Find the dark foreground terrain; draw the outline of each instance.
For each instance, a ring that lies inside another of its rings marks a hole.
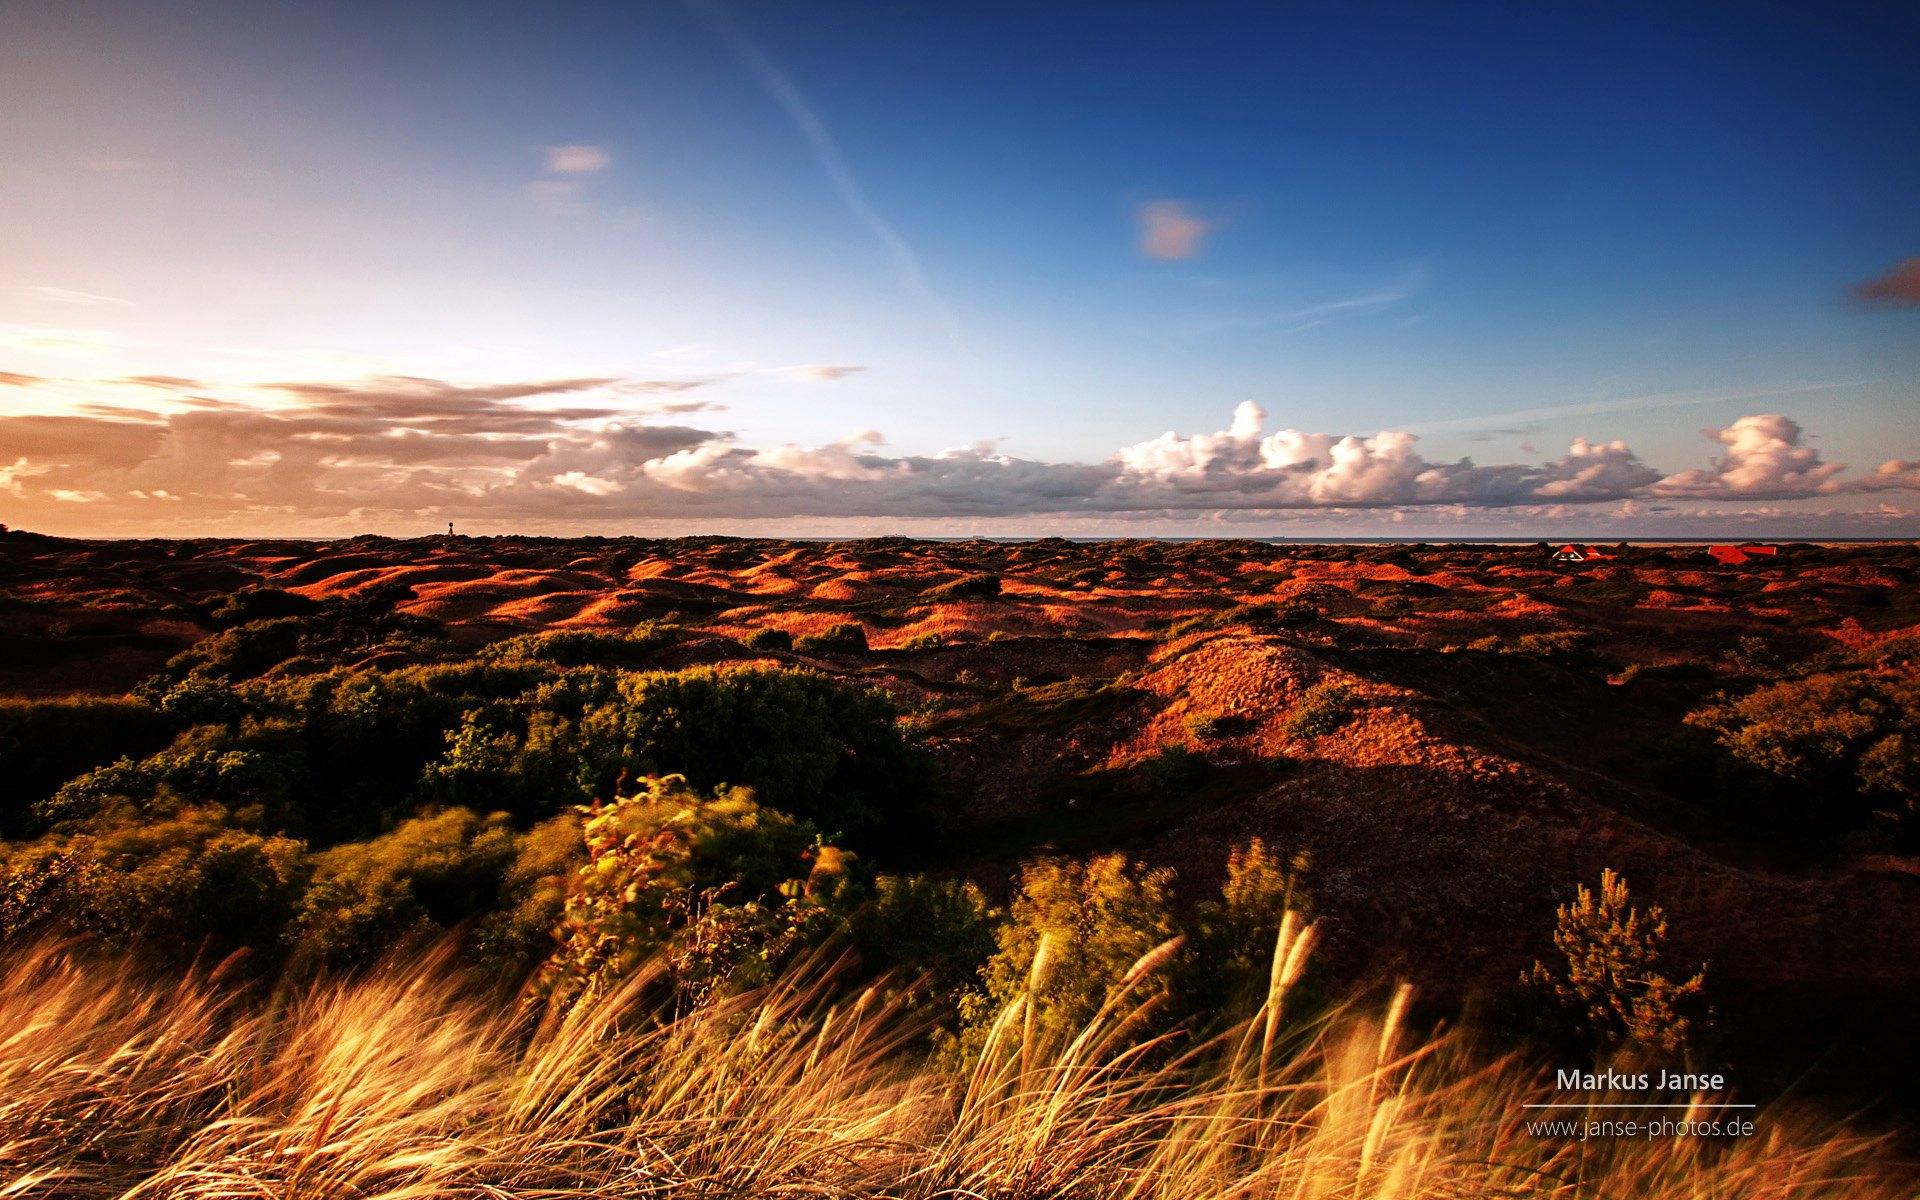
[[[1472,1005],[1496,1028],[1531,1029],[1521,974],[1554,951],[1555,908],[1610,867],[1667,915],[1666,963],[1677,977],[1708,965],[1691,1054],[1727,1069],[1748,1095],[1795,1091],[1910,1113],[1920,1041],[1911,1013],[1920,982],[1920,704],[1920,548],[1787,546],[1777,558],[1724,567],[1697,547],[1619,548],[1609,560],[1556,565],[1542,546],[1293,547],[1246,543],[485,539],[89,542],[0,533],[0,792],[0,931],[17,944],[69,927],[150,956],[247,947],[256,962],[355,966],[408,941],[459,929],[503,973],[528,972],[547,954],[580,853],[577,807],[668,772],[704,793],[732,783],[881,870],[977,883],[989,902],[1007,905],[1023,861],[1113,853],[1172,873],[1169,905],[1219,893],[1229,853],[1255,839],[1295,872],[1321,921],[1317,959],[1332,980],[1414,979],[1427,1021]]]

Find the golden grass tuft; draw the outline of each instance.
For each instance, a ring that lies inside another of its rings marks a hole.
[[[828,972],[807,968],[762,991],[676,1015],[649,1012],[650,978],[567,1012],[527,1010],[468,988],[445,957],[263,996],[235,987],[215,968],[168,983],[57,944],[16,952],[0,970],[0,1197],[559,1200],[566,1197],[768,1197],[1229,1200],[1233,1198],[1614,1197],[1895,1197],[1912,1187],[1880,1167],[1883,1143],[1762,1112],[1757,1136],[1727,1144],[1684,1139],[1582,1143],[1529,1136],[1525,1103],[1543,1094],[1539,1077],[1510,1060],[1480,1057],[1457,1035],[1424,1036],[1408,1026],[1405,988],[1299,1029],[1271,1021],[1312,932],[1290,927],[1280,940],[1271,1004],[1245,1024],[1201,1045],[1151,1030],[1147,981],[1169,948],[1145,956],[1123,989],[1084,1030],[1035,1045],[1019,998],[1001,1013],[976,1060],[946,1069],[916,1051],[921,1030],[880,990],[851,993]]]

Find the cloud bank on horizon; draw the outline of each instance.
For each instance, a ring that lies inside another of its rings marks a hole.
[[[1574,439],[1564,455],[1544,462],[1487,464],[1426,459],[1414,434],[1396,430],[1346,435],[1267,428],[1266,412],[1242,402],[1223,431],[1164,434],[1120,448],[1097,463],[1018,458],[989,440],[928,455],[889,453],[883,433],[866,429],[824,445],[751,448],[737,431],[690,424],[687,418],[724,409],[697,394],[719,380],[592,377],[467,384],[410,376],[261,384],[227,390],[171,375],[94,381],[147,403],[83,403],[52,411],[0,417],[0,510],[11,524],[55,532],[345,532],[433,527],[449,519],[487,528],[716,531],[782,522],[859,532],[967,527],[1038,532],[1167,523],[1195,529],[1301,515],[1506,514],[1541,527],[1612,504],[1615,515],[1779,516],[1778,503],[1920,492],[1920,461],[1889,460],[1862,474],[1824,459],[1800,425],[1782,413],[1752,414],[1705,433],[1721,445],[1708,464],[1666,471],[1646,462],[1623,440]],[[1909,511],[1886,505],[1845,514],[1863,533],[1911,520]],[[15,373],[0,378],[0,387],[59,390],[64,381]],[[806,377],[833,380],[857,367],[792,368]]]

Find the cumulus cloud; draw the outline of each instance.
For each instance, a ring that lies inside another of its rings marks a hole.
[[[1215,230],[1217,224],[1195,214],[1186,202],[1179,200],[1160,200],[1142,204],[1135,210],[1139,234],[1138,246],[1141,254],[1158,261],[1172,261],[1189,259],[1198,255],[1207,236]]]
[[[1684,471],[1661,479],[1652,490],[1659,495],[1703,498],[1732,496],[1748,499],[1790,499],[1841,490],[1843,486],[1835,477],[1846,469],[1843,464],[1824,463],[1817,449],[1803,444],[1803,431],[1796,422],[1781,414],[1762,414],[1743,417],[1724,429],[1705,431],[1706,435],[1726,445],[1727,453],[1709,468]]]
[[[36,467],[24,456],[16,458],[11,464],[0,465],[0,491],[16,496],[25,495],[25,480],[48,473],[52,467]]]
[[[553,477],[552,482],[557,485],[575,490],[591,496],[608,496],[623,490],[622,485],[617,482],[594,476],[576,470],[562,473]]]
[[[1859,481],[1852,490],[1867,492],[1898,490],[1911,490],[1920,491],[1920,461],[1909,461],[1896,460],[1883,463],[1869,476]]]
[[[1265,415],[1256,404],[1241,403],[1227,431],[1183,437],[1173,432],[1119,451],[1117,459],[1123,469],[1117,485],[1145,499],[1159,492],[1191,501],[1213,495],[1247,508],[1368,507],[1454,503],[1496,506],[1543,498],[1588,501],[1621,498],[1659,478],[1620,441],[1599,444],[1577,439],[1565,458],[1543,465],[1478,466],[1469,459],[1433,463],[1419,454],[1415,434],[1387,430],[1368,437],[1340,436],[1287,429],[1263,436]]]
[[[167,391],[162,411],[98,404],[59,413],[0,417],[0,486],[14,523],[95,521],[136,529],[163,516],[177,530],[212,524],[270,529],[288,520],[337,528],[456,519],[528,527],[590,522],[909,520],[1243,521],[1292,513],[1428,513],[1443,521],[1498,509],[1539,519],[1631,502],[1717,499],[1742,504],[1846,493],[1920,491],[1920,463],[1893,462],[1850,484],[1809,446],[1797,424],[1777,413],[1746,417],[1713,434],[1725,451],[1710,467],[1668,474],[1648,466],[1625,441],[1578,438],[1557,458],[1536,464],[1429,458],[1413,433],[1335,434],[1269,426],[1259,405],[1243,403],[1219,431],[1160,434],[1088,463],[1018,458],[990,440],[924,455],[893,451],[878,430],[862,430],[822,445],[751,447],[730,431],[684,424],[683,413],[714,406],[676,396],[703,381],[594,376],[468,383],[407,375],[272,383],[233,393],[172,391],[170,377],[137,376],[98,384]]]
[[[1852,291],[1856,298],[1871,304],[1893,307],[1920,306],[1920,257],[1913,257],[1896,264],[1880,276],[1857,285]]]
[[[583,144],[568,144],[544,146],[544,156],[547,173],[557,175],[576,175],[597,173],[611,164],[611,155],[601,146]]]

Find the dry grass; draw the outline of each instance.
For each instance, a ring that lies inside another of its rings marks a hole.
[[[851,995],[814,970],[766,991],[672,1018],[648,1018],[639,1002],[647,981],[570,1012],[526,1015],[466,989],[445,960],[265,997],[244,995],[210,970],[169,986],[56,946],[17,953],[0,972],[0,1197],[313,1198],[840,1197],[1218,1200],[1241,1197],[1892,1197],[1913,1191],[1877,1168],[1884,1146],[1834,1129],[1790,1128],[1784,1114],[1760,1113],[1758,1135],[1725,1146],[1697,1140],[1577,1143],[1529,1136],[1522,1104],[1540,1094],[1539,1079],[1511,1062],[1481,1059],[1454,1036],[1421,1037],[1405,1027],[1406,993],[1290,1032],[1275,1018],[1311,934],[1284,938],[1270,1007],[1226,1036],[1199,1046],[1144,1034],[1149,1013],[1124,996],[1064,1044],[1036,1044],[1021,1001],[1002,1012],[984,1049],[968,1069],[940,1070],[916,1055],[913,1023],[876,991]],[[1151,954],[1133,972],[1142,980],[1156,967]]]

